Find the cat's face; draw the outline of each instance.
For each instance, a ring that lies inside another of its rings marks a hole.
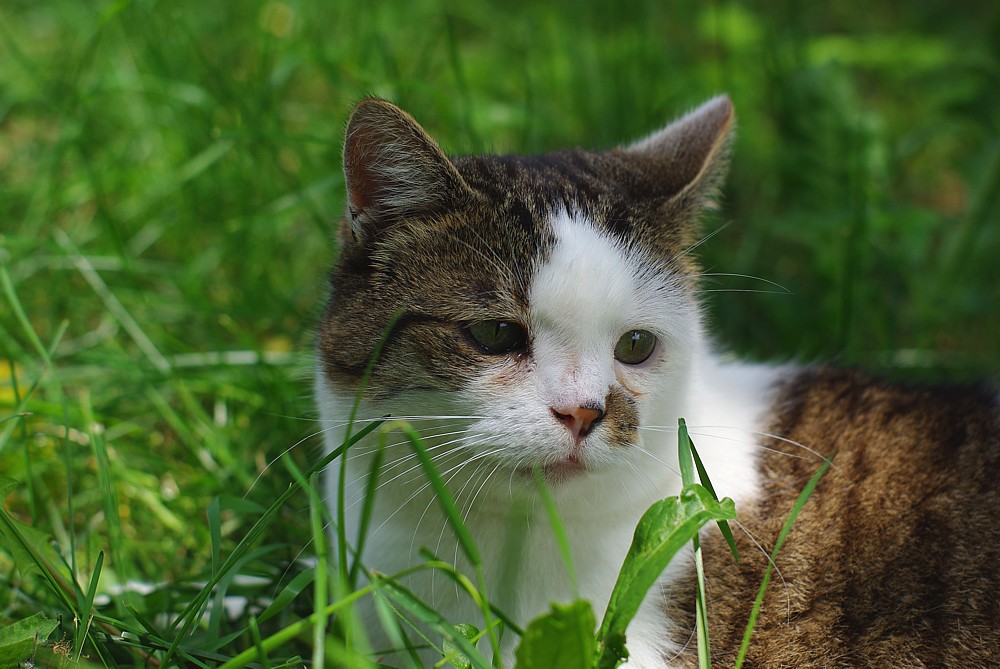
[[[694,293],[696,269],[688,252],[696,240],[695,219],[716,186],[732,113],[728,101],[721,97],[636,145],[603,153],[567,152],[535,157],[478,156],[449,161],[412,118],[387,102],[364,100],[352,114],[344,153],[350,206],[341,232],[341,254],[319,339],[322,372],[329,389],[341,396],[355,395],[379,341],[385,341],[363,397],[374,413],[424,417],[430,412],[464,417],[460,436],[449,445],[513,473],[529,474],[537,465],[555,482],[623,463],[642,446],[640,427],[664,419],[656,413],[683,382],[701,335]]]

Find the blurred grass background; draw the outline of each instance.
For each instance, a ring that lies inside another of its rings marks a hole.
[[[834,360],[909,376],[970,377],[997,372],[1000,354],[1000,4],[983,2],[808,3],[801,0],[757,0],[745,3],[416,1],[408,3],[283,1],[205,2],[6,0],[0,12],[0,472],[23,483],[5,501],[10,513],[45,532],[84,585],[103,550],[102,592],[134,578],[161,586],[129,603],[149,615],[177,610],[259,513],[318,452],[318,440],[296,443],[314,430],[308,375],[311,335],[334,251],[332,232],[343,206],[340,154],[343,124],[353,102],[365,94],[383,95],[407,108],[450,151],[536,152],[564,146],[606,147],[643,136],[711,95],[728,91],[738,109],[738,140],[722,209],[706,223],[706,233],[725,226],[700,248],[708,270],[775,280],[788,294],[753,279],[719,278],[708,295],[719,341],[728,349],[758,359]],[[287,505],[242,570],[258,579],[228,592],[269,597],[299,569],[293,562],[308,542],[308,500]],[[0,548],[0,625],[38,611],[64,615],[63,633],[73,629],[71,612],[35,574],[21,572]],[[280,626],[309,608],[306,592],[271,624]],[[218,537],[212,537],[205,513],[215,499],[219,510]],[[249,644],[246,630],[217,651],[224,655]],[[105,609],[124,619],[133,614],[114,596]],[[126,665],[132,656],[117,650],[99,661]],[[195,633],[217,639],[219,621]],[[308,639],[288,650],[308,656]]]

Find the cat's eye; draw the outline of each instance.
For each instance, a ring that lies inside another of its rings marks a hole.
[[[630,365],[638,365],[647,360],[654,351],[657,340],[656,336],[646,330],[632,330],[622,335],[615,346],[614,357],[621,362]]]
[[[525,329],[520,325],[511,321],[495,320],[489,320],[468,325],[468,332],[484,351],[491,354],[504,354],[525,348],[527,341],[527,335]]]

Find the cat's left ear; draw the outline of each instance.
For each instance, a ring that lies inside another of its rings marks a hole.
[[[454,207],[469,195],[470,191],[455,167],[434,141],[410,115],[395,105],[384,100],[370,98],[361,101],[354,109],[349,120],[346,133],[343,160],[349,207],[347,220],[353,242],[362,246],[369,242],[380,230],[405,217],[430,214]]]
[[[667,199],[686,208],[700,208],[713,204],[713,198],[728,165],[728,150],[734,119],[734,109],[728,97],[723,94],[708,101],[674,122],[644,139],[625,148],[625,152],[640,161],[642,180],[640,187],[645,194]]]

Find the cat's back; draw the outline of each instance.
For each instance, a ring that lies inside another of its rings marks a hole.
[[[833,464],[802,511],[776,562],[781,574],[773,577],[744,667],[1000,667],[1000,491],[1000,423],[997,390],[983,386],[900,385],[872,379],[855,372],[826,369],[800,371],[788,379],[776,397],[769,449],[762,457],[764,492],[757,503],[738,509],[741,521],[769,552],[799,492],[820,464],[818,457],[835,454]],[[724,545],[714,535],[705,548],[714,664],[731,667],[767,560],[744,535],[741,540],[741,564],[735,567]]]

